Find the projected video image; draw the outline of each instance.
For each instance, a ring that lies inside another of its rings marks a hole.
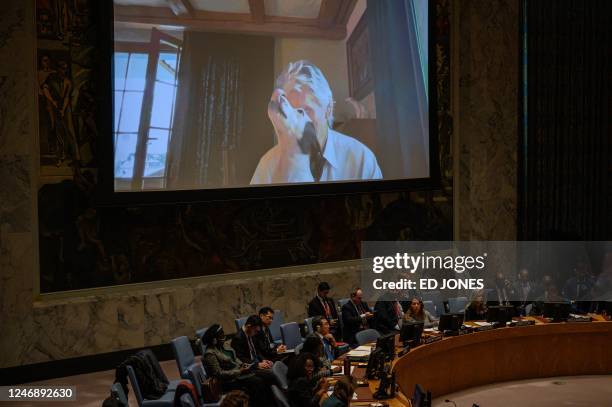
[[[316,183],[368,181],[429,178],[429,138],[427,1],[395,2],[357,2],[353,8],[335,16],[328,27],[321,23],[320,6],[276,1],[266,2],[264,22],[231,26],[232,18],[249,20],[248,1],[214,2],[215,8],[202,3],[201,9],[190,10],[191,18],[185,19],[180,12],[147,0],[130,1],[114,0],[114,186],[116,191],[216,189]],[[197,19],[214,21],[211,32]]]

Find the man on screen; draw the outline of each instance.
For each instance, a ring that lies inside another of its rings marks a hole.
[[[333,100],[331,88],[320,69],[309,61],[301,60],[289,64],[276,80],[275,85],[268,107],[268,116],[272,123],[277,137],[277,144],[264,154],[259,163],[251,180],[251,184],[292,183],[351,180],[383,179],[374,153],[358,140],[333,130]]]

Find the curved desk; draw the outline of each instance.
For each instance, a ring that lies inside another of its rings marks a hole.
[[[586,322],[584,323],[554,323],[519,327],[503,328],[448,338],[430,344],[417,347],[395,361],[394,367],[401,392],[408,397],[412,395],[415,384],[419,384],[425,389],[431,391],[434,398],[465,389],[497,382],[534,378],[573,375],[612,374],[612,322]]]

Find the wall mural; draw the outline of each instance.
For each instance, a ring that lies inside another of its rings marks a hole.
[[[95,120],[95,103],[92,80],[92,70],[96,64],[96,27],[91,0],[36,0],[36,7],[38,44],[37,49],[38,102],[39,110],[39,136],[41,175],[68,175],[74,167],[95,167],[95,143],[97,136],[97,128]]]
[[[97,137],[95,86],[92,82],[95,50],[95,20],[89,0],[37,0],[37,19],[39,78],[39,121],[41,153],[41,175],[63,173],[65,181],[42,185],[38,195],[41,293],[278,267],[353,259],[359,258],[360,242],[364,240],[452,240],[452,165],[450,101],[448,0],[438,0],[437,43],[438,72],[437,91],[439,106],[439,149],[443,188],[433,191],[353,195],[332,197],[289,198],[264,200],[133,207],[96,208],[93,203],[96,168],[95,142]]]

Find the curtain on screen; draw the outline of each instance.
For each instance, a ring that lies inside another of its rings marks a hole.
[[[368,28],[375,93],[377,121],[377,131],[381,153],[385,156],[378,159],[385,178],[416,178],[429,177],[428,106],[420,59],[414,7],[411,0],[399,1],[388,1],[368,0],[367,6],[368,20]]]
[[[180,65],[174,130],[170,147],[170,169],[168,183],[168,189],[189,189],[244,185],[248,183],[261,154],[252,147],[260,139],[270,139],[265,109],[272,89],[273,69],[273,49],[271,40],[247,36],[206,33],[186,32],[184,38],[184,50]]]

